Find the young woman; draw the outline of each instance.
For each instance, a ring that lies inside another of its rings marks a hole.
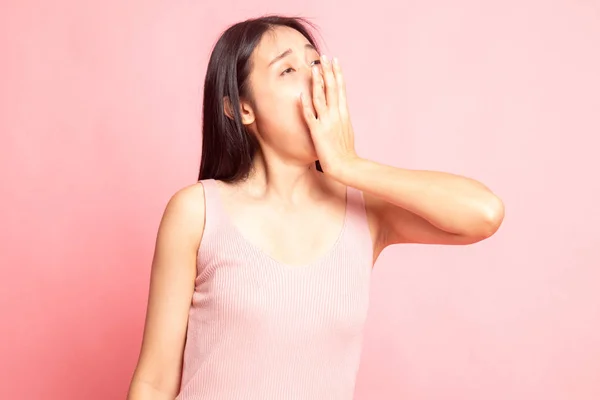
[[[504,214],[502,201],[482,184],[471,179],[442,172],[416,171],[391,167],[361,158],[355,151],[340,62],[321,54],[304,20],[274,16],[244,21],[225,30],[212,52],[206,76],[203,107],[203,143],[199,182],[177,192],[168,203],[159,229],[152,268],[150,294],[141,353],[129,391],[129,400],[272,399],[351,400],[359,363],[363,325],[367,316],[370,271],[382,249],[397,243],[471,244],[489,237],[498,229]]]

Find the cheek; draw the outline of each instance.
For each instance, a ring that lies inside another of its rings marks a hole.
[[[271,127],[278,127],[288,130],[295,127],[297,129],[304,124],[302,113],[302,108],[299,95],[303,90],[298,87],[279,87],[268,92],[264,92],[259,95],[257,103],[257,109],[260,119]]]
[[[289,110],[287,111],[295,111],[300,109],[300,93],[303,91],[299,84],[290,84],[286,85],[282,85],[274,90],[272,95],[277,105],[281,111]]]

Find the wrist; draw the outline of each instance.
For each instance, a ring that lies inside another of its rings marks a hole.
[[[339,160],[335,163],[331,165],[328,170],[324,168],[324,172],[331,177],[336,180],[346,185],[351,186],[351,182],[356,173],[360,167],[360,166],[365,160],[356,155],[344,157]]]

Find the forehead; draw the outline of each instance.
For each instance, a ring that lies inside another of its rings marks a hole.
[[[255,49],[253,56],[255,65],[267,66],[273,59],[285,51],[291,49],[295,52],[300,51],[304,52],[304,46],[310,43],[309,40],[296,30],[292,28],[282,26],[278,26],[266,32]]]

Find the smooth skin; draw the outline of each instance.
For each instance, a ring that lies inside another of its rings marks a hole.
[[[253,55],[253,67],[250,80],[255,103],[243,99],[240,106],[243,124],[258,138],[262,150],[255,157],[253,171],[247,181],[234,184],[218,183],[218,190],[228,217],[245,239],[276,260],[299,268],[326,253],[337,239],[342,226],[345,209],[345,187],[350,186],[363,191],[371,234],[375,261],[383,249],[393,244],[410,243],[459,245],[475,243],[491,236],[498,230],[504,216],[503,202],[481,183],[469,178],[443,172],[410,170],[384,165],[359,157],[354,148],[354,134],[350,120],[342,71],[339,62],[318,54],[301,34],[291,28],[279,27],[264,36]],[[128,395],[129,400],[174,400],[179,389],[189,310],[196,276],[196,259],[204,231],[205,212],[203,186],[199,182],[175,193],[166,207],[159,227],[152,266],[150,290],[141,352]],[[315,171],[313,162],[318,159],[325,173]],[[225,97],[226,111],[229,104]]]

